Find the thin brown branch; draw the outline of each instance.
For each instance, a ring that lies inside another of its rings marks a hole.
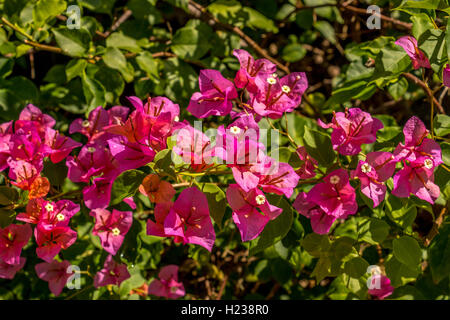
[[[221,300],[223,294],[225,290],[226,285],[228,281],[229,276],[227,275],[225,275],[223,280],[219,289],[219,291],[217,295],[216,300]]]
[[[123,13],[111,27],[109,30],[104,33],[104,37],[106,38],[113,32],[119,28],[121,24],[125,22],[132,14],[132,11],[128,9]]]
[[[34,47],[39,50],[42,50],[56,53],[65,54],[61,48],[53,46],[42,44],[41,44],[37,42],[25,39],[24,42],[24,43]]]
[[[425,240],[424,242],[425,246],[429,246],[431,242],[434,238],[439,232],[439,229],[443,222],[444,218],[444,217],[447,211],[447,208],[444,207],[440,212],[434,221],[433,225],[429,233],[425,236]]]
[[[425,92],[428,96],[431,102],[435,105],[436,105],[439,110],[440,113],[445,114],[445,110],[439,102],[434,96],[431,90],[426,83],[421,80],[412,74],[410,73],[403,73],[402,75],[407,79],[413,81],[415,84],[420,86]]]
[[[212,26],[232,32],[236,34],[258,53],[261,56],[269,60],[275,64],[285,73],[290,73],[289,68],[271,56],[262,48],[239,28],[226,23],[221,22],[204,7],[197,3],[191,0],[189,0],[189,8],[192,14],[197,17],[203,17],[206,22]]]
[[[380,19],[390,22],[403,27],[409,30],[412,28],[412,23],[409,23],[383,15],[384,14],[373,13],[375,15],[380,17]],[[360,14],[372,15],[373,14],[369,12],[368,13],[366,9],[360,8],[355,7],[350,5],[343,5],[338,7],[340,7],[340,8]]]

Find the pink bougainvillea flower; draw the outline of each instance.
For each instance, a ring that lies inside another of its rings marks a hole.
[[[267,117],[275,119],[279,118],[286,112],[292,112],[301,102],[302,96],[308,87],[308,83],[305,72],[294,72],[279,79],[274,75],[266,75],[256,77],[255,84],[258,88],[257,94],[251,96],[249,104],[252,107],[247,111],[250,112],[255,113],[262,117]]]
[[[319,119],[318,122],[321,127],[326,128],[334,128],[331,137],[334,150],[338,151],[341,155],[357,155],[361,150],[361,145],[373,143],[376,141],[376,132],[384,127],[380,119],[373,118],[369,113],[365,112],[358,108],[352,108],[342,112],[334,113],[332,121],[329,125],[325,124]]]
[[[259,127],[255,120],[253,115],[246,115],[244,114],[237,119],[226,128],[222,125],[217,130],[215,149],[215,155],[229,165],[240,165],[256,163],[258,158],[259,151],[265,149],[265,145],[259,142]]]
[[[120,211],[113,209],[112,214],[110,211],[103,209],[96,209],[91,212],[90,215],[95,217],[95,225],[92,233],[100,238],[101,244],[106,251],[112,255],[115,255],[120,248],[126,235],[131,227],[133,219],[131,211]]]
[[[50,183],[48,179],[39,175],[33,181],[30,187],[29,188],[28,199],[32,199],[45,197],[47,195],[50,190]]]
[[[57,163],[61,161],[67,157],[73,149],[77,148],[82,146],[82,144],[62,135],[57,131],[50,128],[47,128],[45,132],[45,142],[51,149],[50,154],[50,158],[53,163]]]
[[[228,115],[231,111],[232,107],[232,100],[237,98],[237,92],[232,82],[224,78],[219,71],[210,69],[200,70],[199,81],[200,92],[196,92],[192,96],[187,110],[198,118],[205,118],[211,116],[211,115],[222,116]]]
[[[135,202],[133,198],[134,197],[129,197],[122,200],[133,210],[135,210],[137,207]]]
[[[154,157],[157,153],[152,149],[147,146],[136,143],[132,143],[128,141],[122,137],[116,137],[108,140],[109,148],[113,157],[117,160],[118,164],[118,168],[120,172],[141,167],[153,161]]]
[[[303,163],[299,169],[295,171],[299,175],[300,179],[308,179],[312,178],[316,176],[315,169],[315,168],[318,164],[318,162],[308,154],[305,147],[301,146],[297,149],[297,153],[300,159]]]
[[[290,198],[293,192],[293,190],[297,185],[300,178],[298,175],[290,165],[286,163],[276,161],[276,160],[269,157],[266,157],[263,163],[260,164],[260,179],[258,185],[262,188],[264,192],[269,192],[281,195],[284,195],[288,198]]]
[[[119,263],[114,260],[112,255],[109,255],[105,261],[103,269],[102,269],[95,275],[94,280],[94,287],[97,288],[102,287],[108,285],[115,285],[119,286],[125,280],[131,277],[125,264]]]
[[[83,189],[83,197],[85,204],[88,208],[92,210],[96,209],[105,208],[109,205],[111,197],[111,191],[113,183],[113,179],[105,178],[100,177],[94,179],[92,185],[89,186]]]
[[[247,51],[240,49],[233,50],[233,55],[238,59],[240,64],[240,68],[236,75],[234,82],[237,88],[246,88],[249,92],[256,93],[258,89],[255,83],[255,79],[257,75],[273,75],[276,71],[276,65],[270,61],[266,59],[259,59],[255,60]]]
[[[180,113],[180,109],[179,105],[174,103],[169,99],[165,97],[160,97],[148,98],[147,104],[143,104],[139,98],[133,96],[127,98],[133,105],[137,111],[142,113],[149,117],[156,118],[165,113],[169,113],[171,121],[177,121]]]
[[[443,83],[445,86],[450,88],[450,64],[447,64],[443,71]]]
[[[156,203],[166,202],[170,202],[176,192],[171,183],[160,179],[158,175],[154,174],[150,174],[143,179],[142,183],[139,188],[139,191],[143,194],[148,197],[151,202]]]
[[[35,121],[39,123],[41,126],[50,128],[55,126],[56,122],[52,117],[46,114],[43,114],[41,110],[35,106],[31,104],[28,104],[21,112],[19,116],[19,120]]]
[[[424,164],[425,168],[432,171],[443,162],[442,159],[442,153],[440,145],[435,141],[426,137],[429,133],[424,124],[418,117],[412,116],[406,123],[403,131],[405,138],[405,144],[400,143],[394,151],[394,155],[398,161],[402,160],[406,160],[410,162],[415,162]]]
[[[378,151],[367,154],[366,161],[360,160],[356,169],[357,170],[352,171],[352,177],[358,177],[361,183],[361,192],[369,198],[373,200],[373,206],[376,207],[384,200],[386,192],[386,187],[383,182],[390,178],[394,174],[396,163],[395,158],[391,153]]]
[[[275,219],[277,217],[282,213],[282,209],[270,204],[261,190],[257,189],[253,189],[248,192],[246,192],[236,184],[230,184],[227,190],[227,199],[233,212],[233,220],[238,228],[243,242],[252,240],[258,237],[268,222]]]
[[[38,247],[36,250],[37,256],[47,262],[52,262],[53,258],[59,253],[61,249],[66,249],[72,245],[76,241],[77,237],[77,233],[68,227],[61,227],[47,228],[46,226],[39,223],[35,229],[34,233]]]
[[[336,216],[327,214],[319,205],[309,200],[307,193],[301,192],[297,197],[292,206],[301,214],[306,217],[310,219],[311,226],[314,232],[318,234],[327,234],[332,226],[334,222],[337,218]]]
[[[76,204],[69,200],[61,200],[54,202],[42,201],[39,205],[41,209],[39,220],[40,226],[50,229],[54,227],[68,227],[70,220],[74,215],[80,211],[80,205]]]
[[[215,155],[215,149],[211,144],[210,140],[204,133],[189,125],[175,131],[176,137],[176,144],[173,148],[173,151],[182,158],[185,163],[190,165],[191,169],[196,172],[201,172],[213,166],[213,158]]]
[[[427,68],[431,68],[430,63],[424,52],[419,49],[417,41],[414,37],[410,36],[404,36],[400,38],[394,43],[403,48],[411,59],[414,69],[417,69],[421,67]]]
[[[41,212],[45,201],[41,198],[35,198],[37,199],[32,199],[28,201],[26,208],[26,212],[24,213],[19,213],[16,217],[17,220],[22,221],[27,223],[36,224],[38,223],[41,216]]]
[[[370,280],[368,293],[373,296],[381,300],[389,296],[393,293],[394,289],[394,287],[392,287],[390,279],[386,276],[379,274],[375,274],[370,277]]]
[[[9,145],[11,160],[20,161],[24,161],[29,163],[37,168],[41,168],[43,158],[51,152],[51,148],[42,142],[42,139],[37,131],[36,126],[32,126],[26,130],[22,129],[16,129],[15,133],[10,137]]]
[[[80,118],[73,121],[69,128],[69,134],[77,133],[81,133],[89,138],[89,142],[99,139],[106,133],[103,128],[109,125],[110,121],[109,113],[101,105],[90,112],[87,121]]]
[[[433,171],[427,168],[425,163],[416,163],[414,162],[409,165],[407,165],[402,169],[396,173],[393,179],[394,183],[394,187],[392,194],[396,196],[405,198],[413,194],[419,198],[433,204],[435,200],[439,197],[440,189],[434,182],[434,178]],[[431,160],[427,163],[432,167]]]
[[[66,285],[68,280],[75,272],[68,272],[69,265],[71,265],[69,261],[65,260],[61,262],[54,260],[50,262],[45,262],[35,265],[35,271],[39,278],[43,280],[48,282],[49,289],[55,296],[59,296]]]
[[[148,288],[148,294],[169,299],[176,299],[185,295],[185,291],[183,283],[178,281],[178,271],[179,267],[175,265],[167,265],[161,269],[158,275],[159,279],[154,279],[150,284]]]
[[[4,228],[0,228],[0,259],[4,261],[4,263],[12,265],[16,265],[20,263],[20,256],[23,247],[27,244],[30,239],[32,234],[32,230],[29,224],[21,225],[12,224]]]
[[[358,208],[356,201],[356,196],[354,188],[350,185],[347,171],[343,169],[337,169],[326,176],[323,180],[324,182],[316,184],[308,193],[308,199],[312,202],[320,206],[321,209],[329,215],[344,219],[349,215],[355,214]]]
[[[154,212],[155,222],[150,219],[147,222],[147,235],[162,237],[170,237],[170,235],[166,234],[164,228],[164,222],[166,218],[173,206],[173,202],[160,202],[162,203],[157,203],[155,207]],[[182,242],[182,238],[178,237],[175,237],[176,242]]]
[[[12,121],[0,124],[0,171],[1,171],[5,170],[8,166],[8,165],[7,161],[10,156],[10,144],[11,137],[13,133],[13,121]]]
[[[103,176],[110,173],[114,176],[116,173],[117,165],[109,149],[104,144],[97,142],[93,143],[89,143],[82,147],[78,156],[73,157],[69,156],[66,160],[66,164],[68,168],[68,178],[74,182],[89,182],[91,177],[99,176],[103,174]]]
[[[215,233],[210,216],[208,202],[206,196],[196,187],[190,187],[182,191],[164,220],[164,230],[165,234],[182,238],[184,243],[188,243],[197,244],[204,247],[208,250],[211,251],[215,241]]]
[[[17,264],[9,264],[5,263],[0,257],[0,278],[12,280],[15,277],[16,273],[24,267],[26,260],[26,258],[20,257],[19,263]]]

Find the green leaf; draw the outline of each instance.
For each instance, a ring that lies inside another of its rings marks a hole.
[[[429,248],[429,260],[431,271],[432,276],[435,283],[438,283],[442,280],[450,275],[450,224],[445,224],[440,228],[438,235],[433,239],[433,240]]]
[[[450,19],[448,19],[446,29],[445,37],[446,41],[447,56],[449,63],[450,61]]]
[[[396,287],[401,286],[409,282],[416,280],[419,273],[418,267],[412,268],[398,261],[392,254],[387,260],[385,264],[386,275],[391,281],[392,286]]]
[[[276,219],[269,221],[262,232],[258,238],[250,242],[250,254],[253,255],[271,246],[277,242],[283,239],[289,231],[293,222],[293,214],[292,209],[289,203],[281,196],[271,194],[267,194],[267,199],[271,205],[273,205],[283,209],[283,211]]]
[[[60,14],[66,9],[67,5],[66,1],[62,0],[38,0],[33,9],[33,20],[37,28],[45,24],[46,22]]]
[[[0,58],[0,77],[4,78],[10,75],[12,72],[14,64],[15,59],[9,59],[1,57]]]
[[[88,63],[85,59],[72,59],[67,65],[65,69],[65,73],[66,75],[67,81],[71,81],[75,77],[79,76],[81,77]]]
[[[422,34],[418,40],[418,45],[420,49],[422,49],[429,59],[433,71],[440,75],[442,74],[441,71],[444,65],[447,60],[446,48],[445,43],[445,34],[442,30],[432,29],[431,30],[427,30]]]
[[[388,194],[386,197],[385,207],[385,211],[388,217],[394,222],[402,228],[406,228],[411,226],[415,219],[417,214],[417,208],[406,199],[402,199],[394,196],[392,194]]]
[[[174,165],[173,158],[175,155],[172,150],[166,149],[161,151],[156,154],[153,161],[154,163],[154,169],[169,176],[170,177],[176,179],[176,173],[174,169]]]
[[[127,64],[126,58],[118,48],[112,47],[108,47],[105,52],[103,59],[106,65],[111,68],[119,71],[123,76],[126,82],[131,82],[134,77],[133,72]]]
[[[86,102],[88,103],[89,107],[86,113],[88,113],[94,109],[99,106],[105,106],[106,102],[105,97],[105,89],[101,83],[94,79],[88,76],[83,71],[82,78],[82,86],[84,94],[86,98]]]
[[[134,195],[141,184],[147,173],[137,170],[129,170],[120,174],[116,179],[112,187],[111,194],[111,199],[110,206],[116,205],[123,201],[124,198],[130,197]]]
[[[400,238],[394,239],[393,244],[393,253],[396,259],[402,263],[414,269],[420,263],[422,256],[422,252],[420,246],[414,238],[407,236],[403,236]]]
[[[10,209],[4,208],[0,208],[0,228],[4,228],[8,226],[14,221],[15,215],[15,211]]]
[[[450,134],[450,116],[448,116],[443,114],[439,114],[434,117],[434,128],[435,134],[442,137],[447,135]]]
[[[381,243],[385,240],[389,233],[390,227],[387,223],[382,220],[374,218],[368,218],[368,219],[364,217],[358,225],[359,237],[360,240],[365,241],[371,244],[377,244]]]
[[[48,159],[44,161],[44,168],[42,172],[48,179],[51,185],[54,186],[62,186],[64,183],[67,176],[68,168],[65,163],[65,161],[61,161],[58,163],[54,163]]]
[[[84,57],[88,50],[90,45],[91,37],[89,33],[86,29],[76,29],[70,30],[66,28],[61,28],[57,29],[54,29],[53,32],[55,36],[55,39],[58,45],[63,51],[66,54],[73,57]]]
[[[328,21],[321,20],[314,23],[314,27],[329,41],[333,44],[336,44],[336,37],[335,30]]]
[[[171,48],[174,53],[182,59],[186,59],[197,60],[204,56],[207,53],[211,47],[210,39],[212,35],[212,31],[210,27],[203,23],[201,23],[194,27],[187,26],[177,30],[173,38]]]
[[[244,7],[242,10],[244,14],[248,15],[248,16],[245,20],[245,25],[251,28],[257,28],[269,32],[277,33],[278,29],[275,25],[274,21],[270,19],[269,19],[259,12],[249,7]]]
[[[222,220],[226,210],[227,204],[225,193],[217,185],[210,183],[205,183],[201,185],[201,191],[206,195],[211,216],[219,227],[222,228]]]
[[[314,233],[309,233],[303,240],[301,244],[304,249],[311,255],[315,257],[320,257],[323,253],[328,252],[329,248],[331,247],[331,243],[328,237],[328,235],[321,235]]]
[[[4,186],[0,186],[0,205],[5,206],[7,206],[16,203],[19,198],[19,195],[16,189],[10,187]]]
[[[159,79],[158,63],[157,62],[152,56],[152,54],[146,51],[145,51],[141,53],[136,57],[136,61],[141,69],[145,71],[146,73],[155,79]]]
[[[296,44],[290,44],[284,47],[282,53],[282,57],[285,61],[290,62],[295,62],[300,60],[305,56],[307,52],[305,48],[300,44],[294,43]]]
[[[408,87],[408,81],[404,78],[403,77],[394,83],[389,85],[387,89],[389,93],[396,101],[402,98],[407,91]]]
[[[328,166],[332,164],[336,156],[332,146],[331,139],[328,135],[318,131],[310,129],[306,126],[304,137],[305,147],[309,155],[310,155],[319,162],[322,166]]]
[[[138,53],[142,51],[141,47],[138,44],[136,40],[123,34],[122,32],[114,32],[107,38],[106,43],[107,47],[114,47],[125,50],[135,53]]]
[[[355,257],[345,262],[344,267],[344,272],[348,275],[353,278],[359,278],[363,276],[367,271],[368,266],[369,268],[369,263],[364,259],[360,257]]]

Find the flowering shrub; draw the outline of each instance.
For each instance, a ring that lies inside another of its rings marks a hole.
[[[212,63],[199,69],[198,90],[186,88],[191,97],[178,101],[168,90],[176,84],[165,82],[164,97],[159,89],[150,88],[145,92],[135,84],[137,96],[127,95],[121,106],[114,90],[94,78],[97,56],[112,70],[119,72],[101,77],[122,77],[127,82],[133,81],[133,68],[121,50],[129,51],[137,64],[152,77],[160,78],[152,56],[120,32],[105,36],[107,45],[93,55],[90,49],[75,48],[81,34],[93,31],[87,27],[72,32],[63,27],[53,30],[58,52],[74,57],[65,69],[65,82],[80,81],[85,99],[83,110],[68,123],[60,123],[57,111],[45,112],[45,104],[37,106],[27,102],[16,118],[0,124],[0,169],[2,173],[0,192],[0,271],[1,295],[10,298],[60,297],[71,298],[221,298],[244,297],[263,298],[257,288],[274,280],[279,286],[267,294],[270,299],[280,288],[292,298],[318,298],[323,292],[308,297],[305,292],[317,282],[327,289],[326,297],[336,299],[355,298],[364,299],[448,297],[448,225],[449,171],[448,116],[426,81],[416,77],[416,72],[427,72],[439,85],[448,86],[450,75],[441,51],[432,55],[427,41],[442,30],[412,30],[415,36],[385,37],[345,48],[351,64],[329,100],[317,103],[321,96],[308,93],[312,86],[308,72],[286,72],[286,67],[270,56],[258,59],[246,49],[235,49],[230,52],[237,65],[233,73]],[[421,87],[431,101],[430,127],[418,116],[409,116],[401,127],[393,116],[380,114],[360,104],[380,88],[403,85],[400,74]],[[41,0],[32,5],[36,21],[44,25],[64,11],[66,1]],[[177,30],[172,51],[187,61],[200,59],[188,55],[176,36],[185,38],[184,32],[208,33],[209,26],[193,19],[192,25]],[[1,35],[13,30],[19,42],[27,32],[5,19]],[[41,4],[53,2],[64,8],[43,19]],[[419,233],[420,218],[429,215],[433,226],[424,234]],[[215,16],[223,1],[216,1],[208,7],[214,21],[225,24]],[[239,289],[243,283],[255,283],[251,294]],[[17,10],[4,4],[3,9],[11,19]],[[422,24],[423,14],[413,16],[414,26]],[[356,78],[351,73],[352,68],[367,68]],[[424,289],[433,282],[438,288],[431,294]],[[314,116],[303,114],[305,100]],[[61,100],[58,111],[72,109]],[[33,47],[45,50],[48,46],[35,42]],[[130,6],[140,8],[139,1],[130,1]],[[202,294],[198,283],[204,283],[206,294]],[[211,281],[219,290],[211,293]],[[357,99],[355,107],[347,103],[352,99]],[[450,41],[442,32],[442,42]],[[234,266],[223,269],[234,259]],[[243,6],[231,0],[229,5]]]

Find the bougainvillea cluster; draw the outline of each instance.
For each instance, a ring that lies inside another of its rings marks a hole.
[[[308,85],[306,73],[296,72],[280,77],[274,64],[266,59],[256,60],[245,50],[235,50],[234,54],[241,64],[234,79],[227,79],[218,70],[201,70],[199,80],[199,91],[192,95],[187,110],[195,117],[201,119],[213,116],[231,116],[231,124],[218,127],[214,141],[187,121],[180,119],[180,106],[164,97],[153,97],[143,101],[136,97],[128,97],[132,108],[117,106],[107,109],[100,106],[90,112],[87,119],[77,119],[70,125],[69,134],[83,134],[83,144],[54,130],[55,120],[30,104],[21,112],[19,120],[1,124],[0,143],[0,168],[5,174],[9,183],[28,193],[28,202],[14,223],[0,230],[0,277],[10,279],[27,263],[20,252],[33,236],[36,246],[36,255],[43,261],[35,266],[37,276],[47,282],[52,293],[59,296],[71,274],[66,272],[70,263],[57,255],[75,243],[78,237],[69,220],[84,206],[90,210],[90,218],[94,224],[92,232],[108,254],[103,267],[94,277],[94,287],[117,285],[131,276],[126,265],[115,257],[133,223],[133,212],[110,208],[112,186],[117,177],[125,171],[146,166],[154,160],[157,153],[169,148],[182,159],[190,173],[206,174],[220,167],[228,170],[235,182],[226,186],[226,200],[232,211],[232,218],[244,242],[258,238],[269,222],[278,218],[284,209],[270,202],[268,193],[294,199],[293,207],[309,220],[314,233],[327,234],[334,223],[358,213],[357,189],[377,207],[383,202],[388,192],[387,181],[393,177],[392,194],[398,197],[415,196],[432,204],[439,197],[440,189],[434,182],[434,171],[442,162],[440,145],[428,137],[429,132],[419,118],[413,117],[403,126],[404,142],[398,144],[394,152],[375,151],[364,154],[362,146],[377,142],[377,132],[384,127],[380,120],[359,108],[349,108],[342,112],[335,112],[329,124],[319,120],[318,125],[325,130],[330,130],[332,147],[338,155],[356,158],[353,168],[338,162],[323,171],[304,146],[297,146],[297,153],[301,164],[298,169],[269,155],[266,145],[260,142],[262,120],[279,119],[299,106]],[[169,178],[153,172],[140,183],[139,191],[156,205],[147,223],[147,235],[171,238],[175,243],[198,245],[213,251],[216,236],[206,195],[195,185],[189,184],[178,194]],[[42,173],[46,157],[53,163],[64,162],[68,169],[67,179],[82,186],[82,201],[78,203],[63,199],[53,200],[49,181]],[[185,295],[183,283],[178,280],[178,266],[170,265],[161,269],[159,276],[148,287],[148,294],[171,299]],[[409,36],[397,40],[412,59],[414,68],[429,67],[428,59],[417,47],[417,41]],[[382,299],[392,292],[389,279],[382,277],[389,290],[369,292]],[[297,192],[296,188],[303,180],[314,184],[308,192]],[[131,209],[136,208],[132,196],[125,200]],[[449,70],[444,72],[444,84],[449,85]],[[169,147],[170,138],[176,142]]]

